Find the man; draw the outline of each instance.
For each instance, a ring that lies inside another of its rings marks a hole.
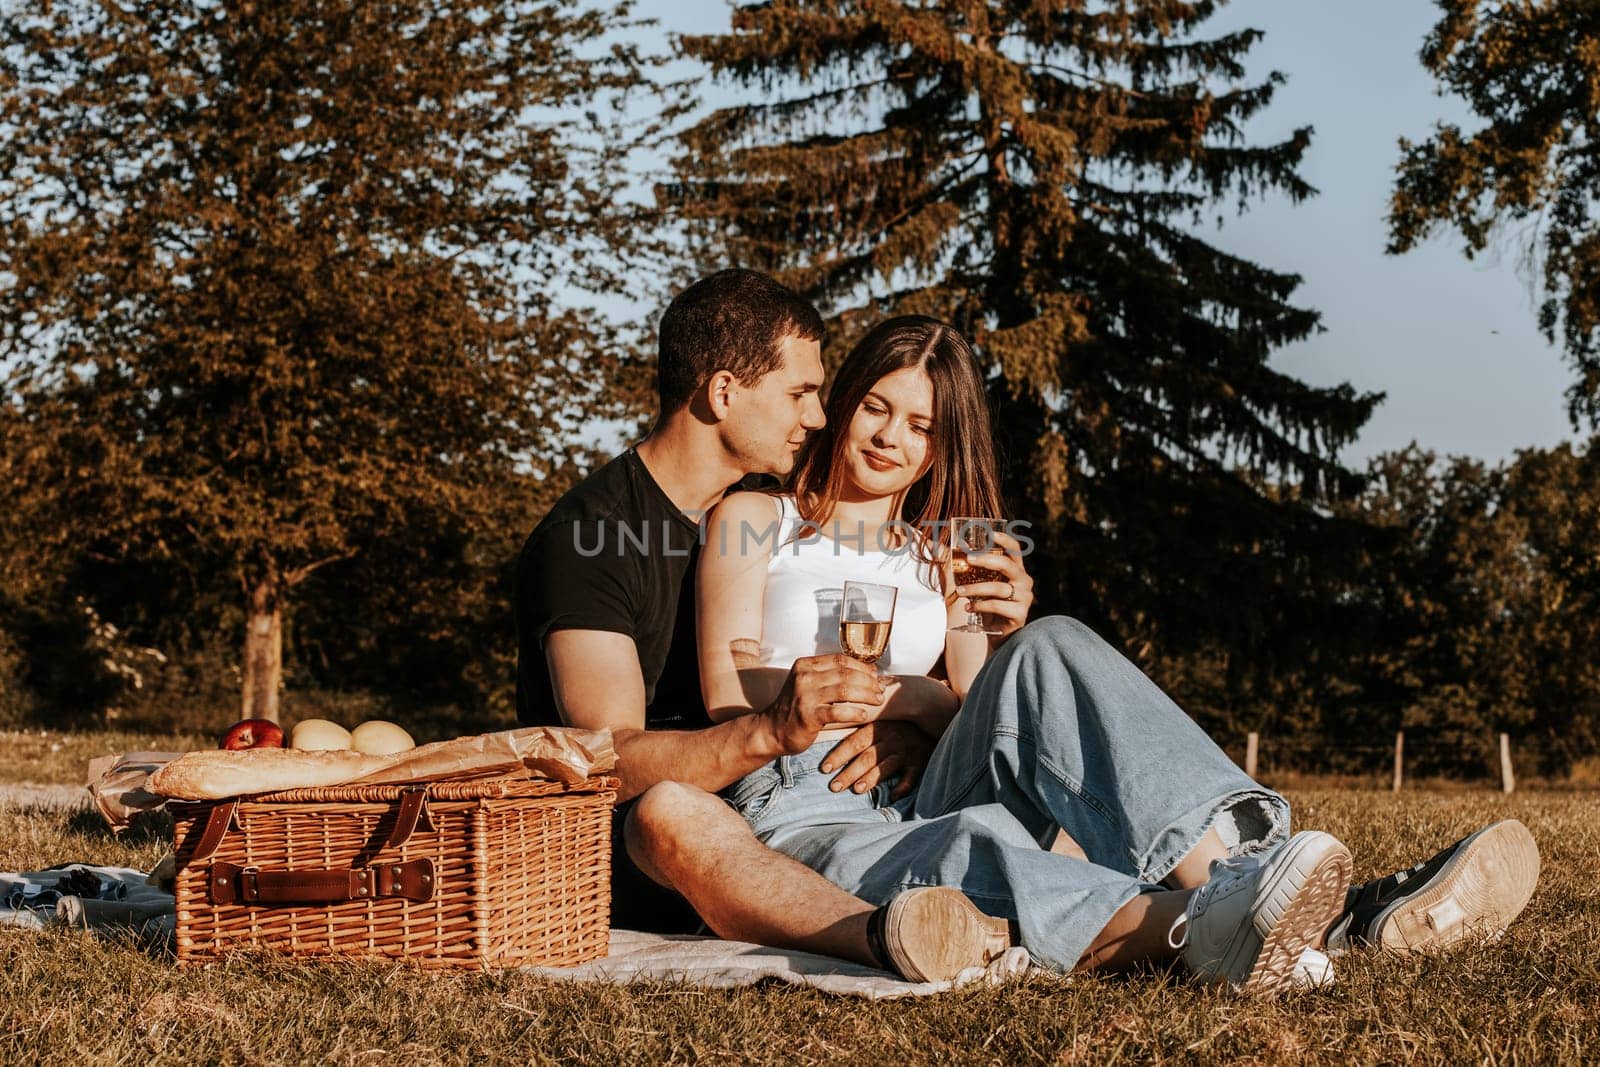
[[[814,657],[798,662],[776,702],[757,713],[712,726],[702,706],[694,646],[693,571],[700,535],[696,520],[746,474],[786,475],[808,432],[821,426],[820,320],[810,306],[762,275],[729,270],[698,282],[672,302],[660,325],[659,418],[650,436],[564,497],[528,540],[518,566],[519,717],[525,722],[614,729],[623,784],[614,847],[614,922],[621,927],[693,930],[701,919],[721,936],[821,952],[893,969],[914,980],[941,978],[986,960],[1011,943],[1008,924],[985,916],[952,888],[873,891],[876,908],[756,840],[745,820],[712,794],[778,757],[803,752],[825,725],[868,722],[883,693],[874,673],[848,657]],[[1098,934],[1082,962],[1104,966],[1160,957],[1172,922],[1181,915],[1208,924],[1195,943],[1249,945],[1226,978],[1257,977],[1256,953],[1277,936],[1259,916],[1294,911],[1295,898],[1271,884],[1347,869],[1348,854],[1330,839],[1278,851],[1269,863],[1173,872],[1193,893],[1139,893]],[[1337,922],[1354,942],[1371,929],[1375,903],[1402,917],[1425,889],[1435,911],[1459,904],[1457,887],[1481,884],[1485,846],[1456,845],[1420,869],[1352,892],[1356,906]],[[929,743],[907,724],[871,722],[841,745],[846,754],[831,762],[849,785],[927,761]],[[1020,627],[1031,599],[1026,575],[1016,560],[996,564],[1011,575],[1004,601]],[[1296,862],[1305,869],[1284,880],[1270,864]],[[1011,658],[1025,657],[1043,630],[1020,643]],[[1229,900],[1228,907],[1190,908],[1191,900]],[[1338,910],[1317,911],[1315,936]],[[1310,931],[1299,930],[1294,945],[1313,943]]]

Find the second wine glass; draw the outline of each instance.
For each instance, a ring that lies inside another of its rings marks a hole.
[[[898,591],[897,586],[847,580],[844,584],[840,612],[840,646],[847,654],[869,665],[875,665],[888,649]]]
[[[956,517],[951,520],[951,569],[957,584],[968,585],[1007,580],[1003,573],[971,564],[969,555],[985,553],[996,548],[994,532],[1000,525],[998,520],[980,517]],[[983,617],[969,607],[965,624],[949,628],[954,632],[994,635],[1000,632],[985,625]]]

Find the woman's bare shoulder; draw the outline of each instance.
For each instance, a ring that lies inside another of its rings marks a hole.
[[[781,503],[779,497],[769,493],[756,491],[737,491],[723,498],[711,511],[709,517],[709,523],[737,523],[741,522],[764,523],[776,521],[781,514]]]

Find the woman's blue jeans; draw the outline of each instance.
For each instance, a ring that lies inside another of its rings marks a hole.
[[[865,794],[831,792],[819,765],[834,745],[830,740],[762,767],[724,793],[768,846],[796,858],[862,899],[881,904],[902,889],[931,884],[959,888],[984,912],[1018,922],[1022,943],[1039,962],[1069,971],[1118,910],[1135,896],[1156,886],[1214,826],[1231,853],[1262,850],[1288,836],[1290,809],[1282,797],[1247,778],[1198,726],[1129,661],[1075,619],[1052,617],[1030,623],[1004,643],[980,672],[913,794],[891,803],[888,782]],[[1048,851],[1060,828],[1078,842],[1089,862]]]

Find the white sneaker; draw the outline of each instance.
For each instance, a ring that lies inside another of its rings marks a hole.
[[[1293,985],[1296,968],[1306,947],[1313,947],[1342,910],[1353,864],[1347,847],[1327,833],[1313,831],[1298,833],[1271,853],[1213,861],[1208,882],[1193,893],[1186,910],[1169,931],[1169,945],[1182,949],[1184,962],[1201,981],[1226,982],[1235,989],[1280,991]]]

